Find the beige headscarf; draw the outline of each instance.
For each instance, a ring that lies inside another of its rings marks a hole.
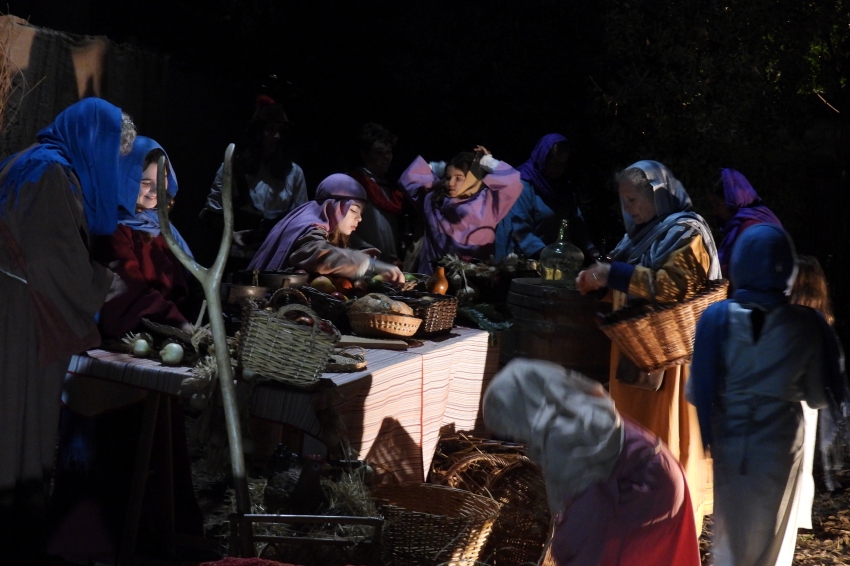
[[[485,425],[496,435],[527,444],[530,451],[529,456],[541,467],[546,484],[549,506],[554,514],[563,510],[565,500],[580,493],[592,484],[606,479],[612,472],[622,446],[622,422],[612,402],[600,384],[554,363],[536,360],[515,359],[494,377],[484,397],[483,408]]]

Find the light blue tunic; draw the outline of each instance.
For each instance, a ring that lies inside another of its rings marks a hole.
[[[805,430],[801,400],[816,408],[825,407],[824,379],[828,371],[823,355],[821,332],[817,319],[804,307],[783,304],[767,312],[758,341],[754,338],[751,309],[736,302],[730,302],[728,336],[724,349],[724,360],[727,370],[719,407],[712,416],[715,441],[712,446],[714,459],[715,501],[714,564],[739,566],[781,564],[791,564],[796,537],[797,486],[801,481],[804,435]]]

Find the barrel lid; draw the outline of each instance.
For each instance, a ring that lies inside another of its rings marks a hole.
[[[577,290],[559,286],[549,285],[543,284],[541,278],[514,278],[511,283],[510,291],[516,293],[548,299],[559,299],[572,301],[585,299],[591,300],[580,294]]]

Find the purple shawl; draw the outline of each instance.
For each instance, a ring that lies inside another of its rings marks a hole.
[[[350,176],[343,174],[333,174],[322,181],[317,188],[315,200],[310,201],[291,211],[274,226],[249,265],[249,269],[276,270],[286,267],[293,246],[297,240],[313,229],[321,229],[327,232],[332,232],[338,223],[344,218],[352,204],[357,201],[364,202],[368,199],[366,193],[360,184]]]
[[[488,259],[494,251],[495,232],[498,224],[510,211],[522,192],[523,187],[518,171],[502,161],[492,173],[487,174],[482,180],[483,186],[474,196],[465,199],[455,198],[435,199],[432,190],[439,180],[433,173],[428,163],[421,157],[417,157],[399,179],[399,183],[424,215],[425,221],[424,234],[420,253],[413,270],[425,274],[433,274],[433,263],[448,254],[484,259]]]
[[[522,179],[530,183],[538,194],[551,209],[558,199],[557,195],[544,174],[547,158],[553,146],[560,142],[566,142],[567,138],[560,134],[552,133],[544,136],[540,139],[532,152],[531,157],[524,163],[517,167]]]
[[[724,198],[727,206],[737,209],[733,217],[728,220],[722,228],[723,239],[718,249],[718,254],[721,266],[726,275],[734,244],[740,235],[750,226],[763,223],[782,226],[779,220],[769,208],[761,204],[761,199],[743,174],[733,169],[724,168],[720,171],[724,188]]]

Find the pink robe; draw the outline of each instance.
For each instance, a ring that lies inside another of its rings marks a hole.
[[[649,565],[700,566],[700,559],[693,510],[683,470],[664,444],[654,434],[624,417],[624,438],[622,450],[612,473],[606,481],[594,484],[577,496],[566,502],[565,509],[557,517],[551,552],[558,566],[644,566]]]

